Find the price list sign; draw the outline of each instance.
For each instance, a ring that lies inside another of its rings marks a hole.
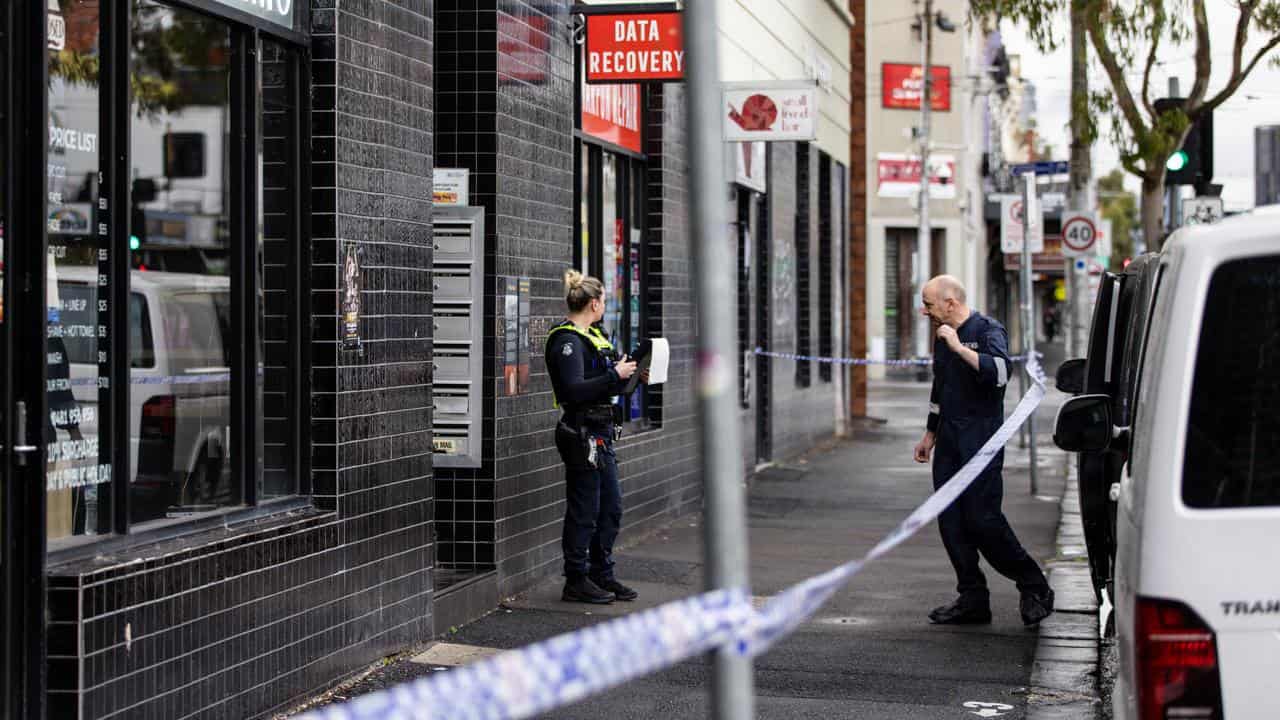
[[[49,539],[106,532],[110,529],[109,483],[112,479],[111,450],[102,440],[106,422],[102,409],[110,406],[111,309],[110,302],[110,202],[104,191],[99,128],[100,90],[97,77],[86,77],[79,69],[99,62],[98,19],[81,17],[99,10],[66,0],[49,3],[49,28],[65,28],[66,13],[75,11],[77,32],[49,34],[49,94],[46,220],[49,250],[46,259],[46,345],[48,418],[45,424],[47,516]]]

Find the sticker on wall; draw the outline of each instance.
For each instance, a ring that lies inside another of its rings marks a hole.
[[[505,395],[514,396],[519,394],[518,356],[519,312],[518,280],[514,278],[505,278],[503,345],[504,369],[504,381]]]
[[[341,312],[342,316],[342,349],[347,350],[358,350],[361,346],[360,323],[362,280],[356,243],[345,243],[343,257]]]

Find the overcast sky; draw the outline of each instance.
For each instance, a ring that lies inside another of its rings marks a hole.
[[[1230,99],[1217,109],[1214,118],[1215,154],[1215,181],[1224,185],[1223,196],[1227,210],[1253,207],[1253,157],[1254,127],[1280,123],[1280,72],[1263,61]],[[1008,53],[1022,55],[1022,74],[1037,85],[1039,119],[1038,127],[1058,156],[1053,159],[1067,160],[1070,81],[1067,23],[1065,16],[1060,21],[1063,47],[1048,55],[1042,55],[1022,30],[1005,21],[1001,29]],[[1227,0],[1206,0],[1211,29],[1213,64],[1210,94],[1222,87],[1230,70],[1236,11]],[[1189,91],[1194,78],[1193,44],[1166,49],[1159,54],[1160,64],[1152,71],[1152,98],[1166,95],[1169,77],[1178,76],[1183,96]],[[1117,153],[1107,140],[1105,131],[1094,151],[1094,175],[1100,177],[1119,165]],[[1091,89],[1110,87],[1090,48],[1091,66],[1090,79]],[[1140,66],[1128,75],[1135,94],[1141,90],[1141,71]],[[1247,46],[1246,59],[1261,42],[1254,40]],[[1137,191],[1139,181],[1129,175],[1127,186]]]

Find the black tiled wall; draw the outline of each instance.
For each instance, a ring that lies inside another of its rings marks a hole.
[[[306,240],[311,272],[311,401],[314,505],[241,527],[229,527],[49,568],[50,718],[245,718],[262,716],[328,686],[361,666],[429,638],[432,629],[430,380],[431,332],[432,5],[429,0],[414,2],[312,0],[312,237]],[[354,243],[360,254],[363,281],[360,350],[339,349],[339,265],[343,243]]]

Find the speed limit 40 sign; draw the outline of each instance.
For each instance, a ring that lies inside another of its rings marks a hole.
[[[1062,252],[1065,257],[1088,257],[1096,254],[1100,234],[1099,227],[1095,215],[1088,213],[1077,213],[1064,216],[1062,224]]]

